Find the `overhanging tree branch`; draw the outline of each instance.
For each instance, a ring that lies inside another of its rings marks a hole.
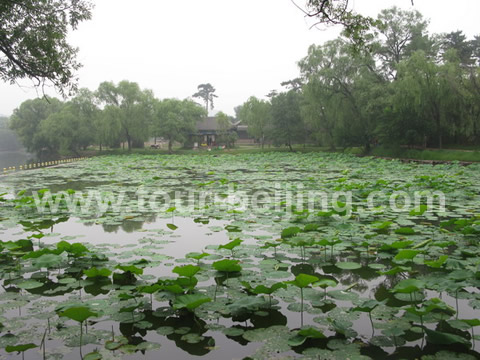
[[[51,84],[63,95],[70,94],[76,90],[77,84],[73,73],[82,66],[77,62],[76,57],[78,50],[69,45],[66,40],[69,27],[75,29],[81,21],[90,19],[93,5],[87,0],[40,0],[5,0],[0,3],[0,78],[6,82],[15,83],[17,79],[28,78],[35,81],[35,86],[43,88],[46,84]]]

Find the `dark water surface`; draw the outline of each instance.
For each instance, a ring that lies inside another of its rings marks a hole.
[[[23,151],[0,151],[0,174],[2,173],[4,168],[15,167],[19,168],[17,167],[27,164],[33,157],[29,154]]]

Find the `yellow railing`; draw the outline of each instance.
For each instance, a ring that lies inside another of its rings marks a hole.
[[[12,172],[25,170],[39,168],[54,166],[70,163],[82,160],[87,159],[87,157],[79,157],[77,158],[71,158],[45,162],[32,163],[18,166],[18,167],[12,166],[14,167],[3,168],[3,172],[4,174]]]

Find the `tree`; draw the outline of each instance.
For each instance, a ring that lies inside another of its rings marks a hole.
[[[465,36],[461,30],[455,31],[442,35],[441,40],[441,45],[444,52],[446,52],[451,49],[455,50],[458,57],[460,61],[463,66],[469,66],[475,63],[473,57],[474,45],[474,41],[467,41]]]
[[[383,69],[388,77],[395,78],[396,68],[400,61],[413,52],[420,49],[426,51],[427,40],[424,36],[428,23],[418,11],[404,11],[396,7],[392,7],[381,11],[378,17],[379,22],[376,27],[379,32],[378,47],[376,52],[379,56],[383,65]]]
[[[272,139],[275,145],[279,145],[284,144],[289,147],[290,151],[293,151],[292,144],[304,140],[303,125],[300,110],[300,94],[292,90],[281,93],[272,98]]]
[[[122,126],[117,115],[116,115],[119,109],[111,105],[107,105],[103,110],[99,112],[98,116],[96,117],[95,126],[96,141],[99,146],[99,150],[102,151],[102,147],[106,146],[114,148],[119,147],[122,140]]]
[[[376,120],[380,111],[379,106],[384,93],[384,80],[376,71],[374,60],[368,54],[360,53],[352,53],[350,46],[343,40],[338,39],[326,43],[322,46],[311,45],[307,56],[299,62],[300,69],[305,82],[302,106],[302,111],[305,121],[316,130],[323,131],[321,135],[333,149],[337,137],[340,141],[342,146],[353,146],[364,145],[367,152],[375,135]]]
[[[71,110],[76,119],[77,127],[75,130],[75,143],[77,144],[75,147],[75,151],[79,148],[86,149],[86,147],[93,144],[98,140],[97,131],[98,118],[100,114],[100,111],[96,104],[96,98],[94,93],[88,89],[83,88],[78,91],[76,96],[70,100]]]
[[[354,42],[355,47],[365,45],[369,36],[368,32],[371,27],[379,24],[379,21],[370,17],[363,16],[349,9],[350,0],[307,0],[307,1],[304,9],[293,1],[296,6],[303,11],[306,16],[317,20],[316,25],[340,25],[344,27],[343,34]],[[411,4],[413,5],[415,1],[411,0]]]
[[[40,124],[48,118],[52,114],[58,112],[62,108],[63,104],[61,101],[55,98],[51,98],[48,102],[44,99],[38,99],[28,100],[22,103],[18,108],[14,110],[10,120],[10,128],[15,131],[22,143],[29,152],[35,152],[40,153],[45,148],[52,150],[42,133],[40,131]]]
[[[197,104],[190,100],[165,99],[165,100],[156,102],[155,107],[155,113],[152,124],[153,132],[155,136],[161,136],[168,140],[168,149],[170,154],[172,153],[172,149],[174,141],[184,142],[190,134],[194,133],[196,122],[206,115],[204,110]]]
[[[232,123],[230,117],[226,114],[222,112],[218,112],[216,115],[216,120],[218,124],[219,130],[219,141],[225,144],[227,148],[232,148],[238,138],[237,132],[232,131]]]
[[[141,145],[148,137],[149,123],[151,122],[154,111],[154,98],[153,93],[149,90],[141,90],[138,84],[124,80],[117,85],[111,82],[104,82],[100,84],[97,93],[98,99],[104,104],[109,105],[105,110],[110,112],[110,116],[114,115],[118,118],[122,131],[123,139],[127,141],[129,152],[134,143]]]
[[[76,59],[77,50],[67,43],[68,28],[76,29],[79,23],[90,18],[92,5],[89,1],[81,0],[5,0],[0,3],[0,78],[6,82],[14,83],[19,79],[28,78],[34,80],[37,86],[42,86],[50,82],[63,94],[69,94],[76,90],[76,80],[73,73],[81,66]]]
[[[400,64],[399,69],[398,79],[394,87],[396,93],[393,105],[397,112],[401,113],[407,111],[412,118],[410,123],[405,124],[405,115],[398,118],[399,124],[404,130],[411,129],[417,130],[422,138],[433,136],[437,136],[437,146],[442,148],[444,135],[446,130],[446,124],[445,111],[448,100],[448,96],[454,96],[451,92],[448,84],[441,75],[441,66],[437,64],[422,51],[417,51],[407,60]]]
[[[265,141],[267,133],[271,124],[271,104],[265,101],[257,99],[256,97],[252,96],[242,105],[238,114],[241,121],[248,125],[248,133],[260,141],[262,149],[264,148]]]
[[[209,83],[205,83],[207,84],[202,84],[198,85],[197,89],[198,91],[192,96],[194,97],[202,99],[205,103],[205,108],[208,115],[209,104],[212,111],[214,107],[213,101],[213,98],[217,97],[219,97],[213,93],[217,90]]]

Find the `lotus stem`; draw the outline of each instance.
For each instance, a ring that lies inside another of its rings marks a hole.
[[[80,345],[79,343],[80,347],[80,356],[82,360],[83,360],[82,348],[82,344],[83,328],[83,324],[84,323],[80,322]]]
[[[372,311],[368,312],[368,314],[372,328],[372,337],[374,336],[375,332],[374,324],[373,321],[371,313],[371,312]]]

